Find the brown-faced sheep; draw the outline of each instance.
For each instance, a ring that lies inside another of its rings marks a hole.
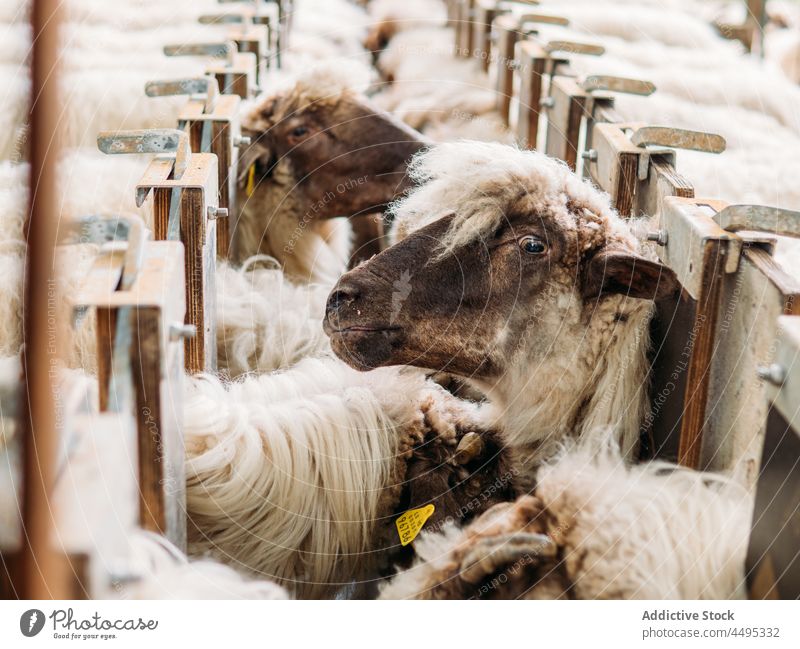
[[[252,144],[242,157],[242,178],[250,196],[245,199],[234,236],[234,246],[239,260],[260,252],[275,257],[290,275],[300,280],[332,283],[346,269],[350,252],[349,230],[332,217],[349,216],[356,222],[365,221],[355,243],[358,258],[367,258],[381,249],[375,245],[382,232],[381,222],[368,216],[381,211],[410,186],[404,172],[411,157],[428,144],[426,140],[396,119],[373,106],[338,77],[332,78],[322,69],[303,77],[291,88],[261,101],[243,119],[243,130],[252,138]]]
[[[494,420],[525,460],[533,465],[552,454],[555,445],[571,436],[583,438],[612,427],[625,456],[634,454],[648,395],[648,327],[655,298],[675,290],[674,273],[646,257],[629,228],[611,209],[608,198],[570,172],[566,165],[535,152],[524,152],[508,146],[473,142],[441,145],[416,159],[411,174],[421,185],[395,208],[397,244],[343,277],[329,297],[325,325],[335,353],[361,371],[384,365],[408,364],[460,375],[488,395],[495,409]]]

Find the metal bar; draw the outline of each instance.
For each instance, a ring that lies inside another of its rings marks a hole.
[[[800,237],[800,211],[795,211],[772,207],[755,205],[729,205],[714,216],[716,222],[725,230],[734,232],[744,230],[762,231],[777,235],[797,238]]]
[[[648,126],[637,129],[631,136],[631,142],[638,147],[655,146],[661,146],[719,154],[726,150],[726,140],[720,135],[705,132],[669,127]]]
[[[213,113],[219,96],[219,86],[215,77],[209,75],[203,77],[174,80],[154,81],[148,82],[145,86],[145,92],[148,97],[154,97],[184,95],[206,95],[205,113]]]
[[[140,130],[100,132],[97,137],[97,142],[99,150],[107,154],[117,154],[166,153],[175,152],[174,177],[180,179],[188,167],[189,160],[191,156],[191,150],[187,133],[178,129],[151,129],[147,130]]]

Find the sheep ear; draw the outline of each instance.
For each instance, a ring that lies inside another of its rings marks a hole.
[[[668,267],[629,252],[614,250],[605,250],[596,254],[585,267],[582,279],[582,296],[586,299],[599,297],[604,294],[620,294],[635,298],[656,300],[672,295],[679,286],[675,273]]]

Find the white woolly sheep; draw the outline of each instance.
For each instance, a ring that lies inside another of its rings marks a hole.
[[[258,576],[276,580],[300,597],[327,597],[354,580],[373,580],[390,573],[390,563],[403,559],[393,521],[402,511],[431,502],[436,506],[433,523],[468,518],[494,503],[513,497],[516,473],[499,441],[479,426],[479,406],[462,403],[412,369],[389,369],[366,376],[354,372],[335,359],[306,359],[285,373],[245,378],[226,387],[210,375],[193,379],[186,399],[187,503],[190,522],[190,554],[210,556]],[[466,433],[478,430],[481,440],[477,458],[454,460],[453,450]]]

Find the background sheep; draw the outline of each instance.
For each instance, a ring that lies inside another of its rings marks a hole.
[[[253,187],[251,195],[243,200],[237,228],[234,234],[234,246],[240,259],[258,253],[267,254],[279,260],[288,275],[298,280],[332,284],[348,266],[351,245],[348,226],[331,217],[351,216],[358,236],[360,223],[364,230],[354,243],[357,257],[367,258],[380,249],[382,229],[371,227],[368,215],[382,210],[408,187],[405,171],[408,160],[427,143],[418,134],[373,106],[349,87],[347,78],[336,74],[332,79],[323,69],[301,78],[289,88],[264,99],[251,109],[242,124],[254,142],[241,158],[242,175]]]

